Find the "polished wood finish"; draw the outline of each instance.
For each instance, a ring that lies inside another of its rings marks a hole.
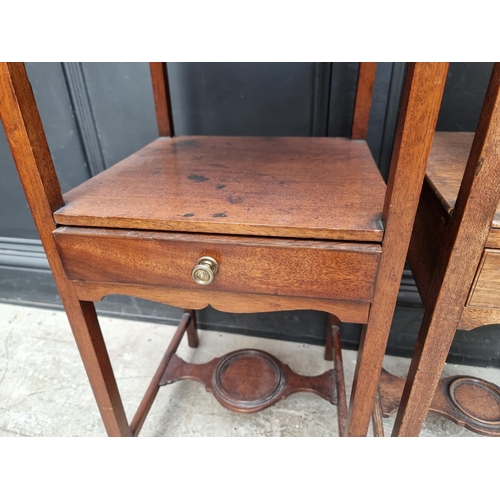
[[[191,232],[377,242],[382,240],[383,230],[380,217],[386,187],[365,142],[337,138],[179,137],[174,139],[160,138],[126,159],[65,194],[65,206],[54,214],[56,222],[64,225]],[[321,203],[317,200],[336,200],[331,203]]]
[[[7,138],[25,191],[30,193],[37,192],[36,196],[32,195],[27,199],[34,214],[35,223],[43,239],[47,240],[49,223],[45,220],[47,215],[52,222],[52,212],[63,206],[63,199],[60,186],[55,171],[34,96],[27,77],[26,69],[22,63],[0,63],[0,94],[1,100],[0,115]]]
[[[169,82],[168,78],[167,65],[165,62],[150,62],[150,68],[154,100],[158,126],[159,135],[165,137],[170,137],[174,136],[174,129],[172,112],[170,102]]]
[[[188,341],[189,347],[194,348],[198,347],[199,343],[199,338],[198,333],[196,313],[194,309],[185,309],[184,312],[189,314],[191,318],[187,326],[187,330],[186,330]]]
[[[458,327],[461,330],[471,330],[480,326],[487,325],[500,324],[500,309],[484,308],[464,307]]]
[[[156,375],[131,426],[127,422],[92,302],[112,293],[125,293],[193,310],[211,304],[224,311],[250,312],[309,308],[327,311],[343,320],[365,322],[347,421],[338,425],[342,435],[366,435],[385,348],[448,65],[441,63],[417,63],[409,65],[388,186],[383,181],[365,141],[340,138],[162,137],[61,197],[32,92],[23,65],[2,65],[0,72],[2,118],[23,184],[89,376],[107,430],[110,435],[137,435],[157,390]],[[315,391],[331,399],[336,392],[344,401],[338,415],[345,416],[345,391],[339,369],[318,378],[297,376],[277,361],[269,364],[262,388],[251,384],[255,401],[271,391],[271,399],[299,389]],[[232,406],[241,407],[247,378],[251,378],[256,361],[243,356],[239,360],[225,356],[224,360],[232,359],[235,372],[226,380],[221,372],[215,380],[218,390],[234,396]],[[173,135],[165,67],[153,62],[151,69],[160,134]],[[353,135],[366,135],[372,80],[371,66],[362,64],[356,107]],[[211,286],[194,285],[189,273],[199,257],[206,255],[220,259],[220,270]],[[162,361],[167,371],[179,362],[173,353],[186,328],[190,345],[198,345],[193,315],[189,312]],[[329,323],[334,360],[341,361],[338,325]],[[283,377],[272,380],[272,366],[279,366]]]
[[[334,361],[333,342],[333,328],[339,325],[340,327],[340,321],[338,317],[333,315],[334,314],[329,314],[328,316],[326,332],[325,348],[324,355],[324,359],[328,361]]]
[[[149,411],[161,386],[185,379],[198,381],[204,384],[222,405],[231,410],[242,413],[250,413],[262,410],[297,392],[309,392],[317,394],[333,404],[339,404],[338,415],[339,435],[345,435],[345,418],[347,413],[340,341],[338,324],[332,332],[334,338],[335,368],[317,376],[303,376],[296,373],[289,367],[270,354],[260,350],[248,349],[233,352],[204,364],[191,364],[185,362],[175,354],[184,334],[194,325],[195,317],[192,312],[186,312],[183,317],[156,371],[133,419],[130,426],[133,436],[138,436]]]
[[[500,436],[500,387],[477,378],[466,376],[454,376],[440,380],[428,411],[445,417],[457,424],[477,433],[488,436]],[[382,393],[381,398],[381,408],[384,417],[388,417],[398,410],[406,379],[397,377],[383,370],[381,377],[380,389]]]
[[[197,234],[112,230],[63,227],[55,231],[54,235],[68,278],[75,281],[161,286],[185,289],[267,294],[274,296],[294,296],[323,299],[333,299],[371,302],[381,247],[375,245],[299,240],[201,235]],[[213,282],[206,286],[197,284],[190,274],[198,259],[206,255],[213,257],[219,263],[219,270]]]
[[[413,228],[407,258],[421,298],[424,305],[427,303],[428,296],[435,270],[438,263],[441,250],[444,242],[449,221],[449,215],[435,194],[427,179],[426,179],[423,185],[421,195]]]
[[[343,322],[366,323],[368,319],[370,304],[366,302],[352,302],[340,300],[312,299],[301,297],[275,296],[241,293],[219,292],[202,289],[194,290],[173,289],[162,286],[141,286],[99,283],[86,283],[74,281],[74,286],[80,300],[94,301],[100,301],[107,295],[117,294],[122,295],[128,295],[182,308],[186,307],[197,310],[210,306],[222,312],[235,313],[247,313],[281,311],[305,309],[328,312],[337,315]]]
[[[329,314],[327,323],[324,359],[328,361],[334,361],[334,366],[337,390],[337,399],[338,429],[340,438],[346,436],[347,412],[347,401],[341,348],[340,329],[340,321],[338,317],[333,314]]]
[[[448,215],[448,221],[452,213],[455,205],[475,133],[467,132],[436,132],[426,175],[426,179],[434,193],[436,201]],[[486,244],[487,248],[500,248],[500,203],[495,212]],[[424,220],[424,216],[416,218]]]
[[[342,437],[346,436],[347,430],[347,414],[348,416],[347,400],[342,357],[340,331],[340,322],[337,316],[331,315],[328,322],[329,335],[332,339],[332,343],[334,363],[334,367],[337,395],[337,407],[339,436]]]
[[[487,249],[488,248],[495,249],[500,249],[500,229],[495,228],[491,227],[486,244]]]
[[[436,132],[427,170],[426,174],[429,182],[438,198],[444,207],[450,215],[455,207],[455,206],[467,163],[474,137],[474,133],[468,132]],[[497,206],[491,226],[494,228],[500,228],[500,207]]]
[[[367,137],[370,114],[377,64],[370,62],[360,63],[359,69],[355,104],[351,137],[354,140],[359,139],[366,140]]]
[[[184,334],[192,323],[195,316],[188,312],[185,312],[169,345],[152,379],[134,416],[130,425],[131,431],[133,436],[138,436],[146,418],[150,410],[159,390],[159,383],[165,371],[176,351],[182,339]]]
[[[427,303],[427,297],[447,234],[447,230],[463,176],[467,155],[472,144],[473,134],[461,132],[437,132],[434,140],[425,181],[423,187],[408,253],[408,260],[424,305]],[[495,261],[498,265],[496,249],[500,249],[500,230],[492,227],[488,235],[485,245],[486,249],[475,277],[467,303],[467,308],[462,315],[458,328],[467,330],[485,324],[492,324],[496,322],[493,318],[498,316],[490,311],[484,311],[484,324],[479,318],[481,307],[495,307],[499,304],[495,292],[497,288],[497,280],[495,276]],[[478,294],[474,296],[476,285],[479,285]],[[485,269],[482,265],[488,256]],[[494,218],[498,217],[498,206]]]
[[[52,234],[56,227],[51,213],[62,205],[62,197],[31,87],[29,83],[24,65],[20,63],[0,63],[0,116],[29,205],[51,268],[93,391],[106,429],[110,436],[131,436],[130,431],[109,358],[99,325],[93,304],[79,300],[73,285],[66,279],[63,267]]]
[[[439,378],[474,279],[500,198],[500,170],[498,162],[500,153],[500,64],[496,63],[494,67],[477,130],[474,139],[443,247],[430,290],[422,324],[392,435],[410,436],[419,434],[439,382]]]
[[[448,65],[444,63],[415,63],[409,65],[408,69],[393,153],[383,215],[385,229],[383,247],[369,320],[362,332],[349,410],[348,427],[350,436],[363,436],[367,434],[378,384],[378,376],[381,370],[396,301],[424,175],[445,83]]]
[[[473,283],[467,304],[468,307],[485,308],[500,308],[500,277],[497,275],[500,268],[500,250],[494,250],[486,249],[483,254],[482,258],[477,270],[476,276]]]
[[[471,132],[440,132],[435,133],[426,173],[428,181],[434,192],[447,212],[451,214],[455,204],[475,134]]]
[[[160,385],[166,385],[183,379],[194,380],[204,384],[207,391],[212,392],[221,405],[233,411],[241,413],[253,413],[273,405],[292,394],[299,392],[310,392],[318,395],[333,404],[337,404],[336,383],[334,369],[317,376],[305,376],[295,373],[290,367],[264,351],[252,349],[244,349],[233,352],[204,364],[191,364],[174,355],[160,381]]]

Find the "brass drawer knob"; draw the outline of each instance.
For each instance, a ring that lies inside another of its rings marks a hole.
[[[200,258],[199,258],[191,273],[194,281],[198,284],[202,285],[206,285],[210,284],[213,280],[218,271],[218,264],[216,260],[210,257],[205,256]]]

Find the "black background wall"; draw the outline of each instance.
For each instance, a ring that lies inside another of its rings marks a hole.
[[[169,63],[174,121],[177,135],[185,135],[349,136],[351,123],[358,63]],[[27,63],[28,70],[63,191],[69,189],[117,162],[154,139],[157,135],[149,69],[147,63]],[[0,301],[46,307],[61,308],[60,301],[42,249],[2,130],[0,132]],[[257,314],[223,314],[209,308],[199,313],[200,327],[320,344],[324,342],[326,314],[310,311]],[[488,63],[451,63],[438,126],[440,130],[475,130],[492,65]],[[388,171],[405,68],[404,63],[378,63],[368,140],[369,145],[383,175]],[[407,270],[402,284],[388,349],[391,354],[410,355],[420,325],[422,310],[411,272]],[[500,336],[495,336],[498,327],[488,326],[467,333],[458,331],[450,356],[450,361],[484,365],[500,366]],[[110,296],[96,306],[101,313],[142,320],[173,323],[181,316],[178,309],[129,297]],[[342,334],[345,347],[357,348],[360,325],[344,325]]]

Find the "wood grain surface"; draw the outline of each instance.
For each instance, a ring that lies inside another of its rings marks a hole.
[[[447,63],[413,63],[408,66],[400,113],[393,152],[384,209],[385,230],[378,275],[368,324],[362,332],[349,409],[348,424],[348,436],[366,436],[376,396],[378,380],[385,352],[414,221],[442,96],[448,67]]]
[[[331,314],[330,313],[327,325],[327,338],[326,347],[330,347],[328,340],[329,336],[331,339],[331,347],[333,351],[334,366],[337,394],[337,407],[338,423],[339,437],[346,437],[347,423],[347,416],[348,412],[347,405],[347,399],[343,363],[340,330],[340,322],[338,317]],[[329,359],[326,355],[324,359]]]
[[[66,205],[54,215],[59,224],[85,226],[270,236],[377,242],[382,239],[383,231],[381,216],[386,187],[365,142],[339,138],[300,138],[200,137],[159,138],[133,155],[74,189],[64,196]]]
[[[500,324],[500,309],[496,308],[464,307],[458,326],[459,330],[471,330],[484,325]]]
[[[207,391],[212,393],[221,405],[233,411],[241,413],[253,413],[273,405],[278,402],[297,392],[309,392],[317,395],[333,404],[337,404],[337,384],[335,371],[331,369],[317,376],[305,376],[294,372],[291,368],[269,353],[253,349],[244,349],[232,352],[203,364],[194,364],[186,362],[174,354],[159,383],[165,385],[181,380],[195,380],[205,385]]]
[[[36,104],[24,64],[20,63],[0,63],[0,116],[28,202],[66,312],[107,432],[111,436],[131,436],[131,433],[93,303],[80,301],[72,283],[66,279],[63,267],[52,234],[56,227],[51,213],[62,205],[62,196]]]
[[[471,307],[490,308],[500,308],[500,250],[494,250],[486,249],[481,260],[471,291],[467,305]]]
[[[351,137],[353,139],[359,139],[366,140],[368,132],[368,128],[372,101],[373,90],[375,79],[377,63],[369,62],[365,62],[359,64],[359,69],[357,85]]]
[[[500,199],[500,171],[498,160],[500,153],[500,64],[496,63],[493,70],[478,126],[467,163],[443,247],[432,283],[422,323],[393,431],[394,436],[415,436],[419,434],[438,384],[441,373],[458,325],[490,231],[491,223]]]
[[[56,230],[54,235],[67,276],[70,280],[156,286],[200,290],[226,291],[353,301],[371,301],[381,247],[375,244],[361,244],[307,240],[295,240],[178,233],[116,230],[64,227]],[[200,285],[194,282],[191,273],[198,259],[203,256],[213,257],[219,263],[219,271],[210,285]]]
[[[160,387],[159,383],[162,377],[177,349],[182,339],[184,334],[194,318],[189,312],[184,314],[167,348],[165,353],[160,362],[140,403],[132,420],[130,426],[132,434],[135,438],[139,434],[147,416],[154,402]]]
[[[446,418],[457,424],[482,435],[500,437],[500,387],[478,378],[467,376],[452,376],[440,380],[429,408],[429,412],[437,414]],[[383,369],[380,382],[381,404],[383,415],[387,418],[398,409],[405,384],[405,379],[396,377]]]
[[[367,323],[370,306],[369,302],[354,302],[342,300],[314,299],[310,298],[242,293],[220,292],[203,289],[196,290],[192,289],[186,290],[170,288],[163,286],[150,286],[128,285],[109,283],[82,282],[74,281],[74,286],[81,300],[96,302],[102,300],[105,296],[115,294],[133,296],[181,308],[203,309],[209,305],[222,312],[237,313],[248,313],[299,310],[314,310],[331,313],[339,317],[341,321],[355,323]]]
[[[430,288],[444,240],[446,236],[446,231],[450,217],[426,178],[423,185],[408,251],[407,260],[409,264],[423,303],[426,304]]]
[[[171,104],[167,66],[167,62],[151,62],[150,66],[153,94],[158,125],[159,135],[163,137],[169,137],[174,135],[174,128]]]
[[[492,227],[490,230],[487,240],[485,245],[487,248],[500,249],[500,229]]]
[[[445,208],[450,214],[454,208],[475,134],[471,132],[436,132],[432,148],[426,175],[429,182]],[[492,222],[492,228],[500,228],[500,209],[498,206]]]

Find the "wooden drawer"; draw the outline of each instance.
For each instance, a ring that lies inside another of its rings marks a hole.
[[[500,250],[485,249],[473,284],[467,305],[473,307],[500,308]]]
[[[369,302],[372,298],[380,251],[379,244],[362,244],[307,240],[300,240],[163,232],[136,231],[66,227],[61,227],[53,232],[67,276],[71,280],[123,284],[164,286],[170,288],[222,291]],[[198,259],[203,256],[212,257],[219,263],[219,270],[212,283],[204,286],[194,282],[191,273]]]

